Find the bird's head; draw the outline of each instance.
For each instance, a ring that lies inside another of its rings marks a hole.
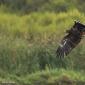
[[[78,30],[81,34],[83,36],[85,36],[85,25],[80,23],[80,22],[75,21],[75,25],[74,25]]]

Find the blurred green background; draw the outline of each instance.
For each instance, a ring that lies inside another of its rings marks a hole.
[[[63,37],[65,34],[65,32],[68,28],[69,30],[74,23],[74,20],[77,20],[84,24],[85,22],[85,1],[83,0],[0,0],[0,76],[4,78],[7,75],[11,75],[19,77],[31,74],[35,72],[44,70],[49,69],[62,69],[80,71],[85,71],[85,37],[78,46],[71,52],[69,56],[64,59],[65,60],[58,61],[56,57],[56,50],[60,41]],[[13,78],[16,79],[16,77]]]

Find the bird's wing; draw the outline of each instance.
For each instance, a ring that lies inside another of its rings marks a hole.
[[[61,58],[64,57],[64,56],[69,54],[74,47],[76,47],[76,45],[81,41],[79,40],[74,41],[74,37],[68,37],[70,36],[66,37],[61,41],[61,44],[60,42],[59,46],[56,52],[57,53],[57,57]]]

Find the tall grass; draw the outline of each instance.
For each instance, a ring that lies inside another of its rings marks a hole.
[[[74,0],[76,1],[72,0],[68,1],[70,0],[56,0],[58,1],[54,0],[50,1],[52,0],[34,0],[36,1],[32,0],[1,0],[0,3],[0,11],[7,13],[7,12],[21,14],[21,15],[26,14],[33,12],[43,12],[47,11],[59,13],[57,12],[66,12],[70,10],[71,9],[75,9],[75,8],[83,12],[85,12],[85,5],[84,0],[83,1],[79,0]]]
[[[28,15],[23,16],[19,16],[15,14],[11,14],[7,13],[8,14],[1,13],[0,16],[0,69],[4,70],[4,71],[13,73],[19,76],[22,74],[25,74],[34,72],[40,70],[46,69],[46,67],[51,68],[62,67],[68,69],[77,69],[82,68],[80,69],[85,70],[84,65],[85,67],[85,63],[83,60],[85,55],[84,53],[84,44],[80,44],[72,53],[69,57],[65,58],[65,60],[61,62],[58,62],[56,57],[56,53],[55,53],[59,42],[65,33],[66,30],[72,28],[70,27],[74,24],[74,20],[79,20],[83,23],[85,23],[85,21],[84,14],[75,9],[68,12],[60,13],[59,14],[52,12],[53,13],[48,12],[44,12],[43,14],[39,12],[37,13],[32,13]],[[81,58],[82,64],[80,61]],[[81,47],[82,45],[83,47]]]

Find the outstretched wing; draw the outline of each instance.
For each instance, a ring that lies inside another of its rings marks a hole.
[[[75,48],[78,43],[79,43],[81,39],[74,36],[67,36],[69,35],[65,36],[59,45],[59,46],[56,52],[57,53],[57,57],[61,58],[64,57],[64,56],[69,54],[73,48]]]
[[[75,23],[70,30],[66,31],[66,33],[69,33],[62,39],[61,43],[60,43],[58,48],[56,52],[57,53],[57,57],[59,58],[63,58],[66,54],[66,57],[72,50],[74,48],[78,45],[82,38],[85,34],[84,35],[85,31],[85,25],[82,24],[78,22],[75,22]]]

